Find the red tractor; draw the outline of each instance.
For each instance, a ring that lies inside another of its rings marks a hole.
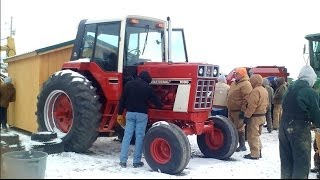
[[[55,131],[64,142],[65,150],[81,153],[87,151],[102,133],[116,134],[123,130],[116,121],[119,100],[125,83],[137,77],[138,73],[145,70],[149,72],[153,79],[150,84],[161,99],[164,108],[159,110],[151,106],[148,112],[149,119],[144,142],[144,155],[147,163],[154,170],[170,174],[176,174],[182,172],[187,165],[191,157],[191,150],[187,135],[197,135],[197,141],[200,151],[207,157],[222,159],[228,159],[235,151],[238,141],[238,137],[235,127],[225,116],[209,116],[212,108],[213,93],[217,75],[219,74],[219,66],[205,63],[192,63],[188,62],[183,30],[171,28],[170,17],[166,21],[153,18],[138,16],[128,16],[123,19],[96,21],[82,20],[79,25],[70,61],[63,64],[62,70],[52,74],[44,84],[38,96],[37,109],[38,131]]]

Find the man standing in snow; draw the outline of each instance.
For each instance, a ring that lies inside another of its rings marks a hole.
[[[268,94],[267,90],[262,86],[262,83],[263,79],[261,75],[257,74],[253,74],[250,78],[250,82],[252,86],[253,89],[249,95],[247,106],[247,107],[244,114],[244,123],[247,124],[248,142],[250,149],[250,154],[245,155],[244,158],[249,159],[258,159],[262,157],[261,154],[262,144],[260,138],[261,132],[262,134],[262,127],[266,120],[266,116],[267,107],[269,103]]]
[[[278,130],[279,126],[279,123],[282,116],[282,104],[281,106],[283,96],[284,94],[287,90],[287,88],[285,80],[283,77],[280,77],[276,78],[277,87],[274,93],[273,101],[274,105],[273,112],[273,130]]]
[[[11,77],[6,77],[5,79],[4,77],[4,82],[1,81],[0,88],[0,121],[3,129],[7,130],[7,109],[8,107],[10,102],[14,102],[15,100],[15,89],[12,83],[12,81]]]
[[[245,140],[245,127],[243,122],[244,116],[244,112],[246,108],[247,104],[247,100],[251,91],[252,91],[252,87],[249,81],[249,79],[246,68],[242,67],[238,68],[236,68],[234,73],[235,77],[235,81],[231,84],[228,94],[227,99],[228,117],[234,124],[238,131],[239,139],[239,146],[236,150],[236,152],[245,151],[246,151]]]
[[[218,77],[218,82],[215,86],[213,103],[213,107],[212,114],[215,115],[222,115],[227,117],[228,112],[227,111],[227,95],[230,88],[230,87],[227,83],[227,82],[226,78],[224,74],[220,74]]]
[[[269,98],[267,109],[266,115],[267,127],[268,132],[271,133],[272,131],[272,116],[271,109],[273,108],[271,108],[273,100],[274,91],[272,87],[271,88],[270,83],[268,79],[266,78],[264,78],[262,83],[263,87],[267,90],[268,94],[268,100]]]
[[[314,151],[314,158],[313,156],[314,164],[314,168],[310,170],[312,171],[310,172],[317,173],[317,178],[319,178],[320,180],[320,132],[315,131],[315,137],[313,145]],[[318,78],[314,85],[314,89],[316,90],[319,95],[320,93],[320,78]]]
[[[126,118],[124,136],[122,142],[120,156],[120,166],[124,168],[126,167],[128,158],[128,153],[130,142],[132,138],[134,131],[135,133],[135,147],[133,161],[133,167],[140,167],[144,165],[144,164],[141,160],[142,155],[143,141],[145,134],[146,127],[148,119],[148,101],[150,100],[159,110],[162,106],[159,97],[155,94],[153,90],[149,85],[152,79],[147,71],[142,71],[139,75],[137,79],[127,82],[125,86],[119,103],[119,107],[117,121],[120,122],[124,122],[123,112],[126,108]]]
[[[281,165],[281,179],[307,179],[310,171],[311,151],[311,122],[319,132],[320,122],[319,96],[313,88],[312,88],[316,80],[317,76],[311,65],[304,65],[300,71],[297,81],[290,85],[282,100],[283,113],[279,129],[279,146]]]

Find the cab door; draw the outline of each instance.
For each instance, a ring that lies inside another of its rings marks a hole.
[[[90,59],[90,62],[96,64],[91,66],[91,72],[100,85],[105,97],[109,100],[119,100],[121,95],[119,90],[122,83],[122,77],[120,73],[118,68],[119,56],[120,32],[120,21],[116,21],[114,22],[108,22],[88,24],[86,25],[83,38],[82,45],[80,52],[80,58],[86,58]]]

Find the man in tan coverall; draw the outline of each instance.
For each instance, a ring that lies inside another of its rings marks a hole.
[[[244,156],[244,158],[249,159],[258,159],[262,157],[261,154],[262,144],[260,138],[260,137],[262,130],[263,124],[264,124],[266,120],[266,116],[265,116],[269,102],[267,90],[262,86],[263,79],[261,75],[257,74],[255,74],[250,77],[250,82],[253,88],[253,89],[250,94],[248,100],[247,109],[245,110],[244,119],[244,123],[247,124],[248,142],[250,149],[251,153]]]
[[[244,115],[244,111],[246,110],[247,100],[251,91],[252,91],[252,87],[249,81],[249,79],[246,68],[236,68],[234,74],[235,72],[235,81],[231,84],[227,98],[228,116],[228,117],[234,124],[238,131],[239,139],[239,146],[236,150],[236,152],[242,151],[246,151],[245,140],[245,129],[243,121]]]

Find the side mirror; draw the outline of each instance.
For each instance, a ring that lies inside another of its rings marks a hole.
[[[305,53],[306,49],[306,44],[304,44],[303,50],[303,54],[306,54],[306,51]]]

